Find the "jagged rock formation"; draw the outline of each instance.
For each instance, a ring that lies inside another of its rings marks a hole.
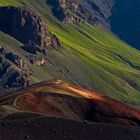
[[[51,0],[47,1],[47,3],[53,6],[53,11],[55,16],[59,18],[65,22],[72,22],[70,23],[78,22],[81,20],[76,17],[78,16],[83,19],[87,21],[92,24],[101,25],[106,25],[104,26],[109,27],[108,20],[107,18],[111,15],[111,11],[110,10],[112,7],[114,3],[113,4],[113,0],[109,1],[99,0],[101,1],[91,0]],[[73,12],[76,16],[70,13]],[[57,3],[57,6],[54,4]],[[59,12],[59,16],[57,15]],[[61,13],[61,17],[60,15]],[[100,7],[101,6],[103,7]]]
[[[25,87],[29,85],[29,80],[30,80],[28,75],[25,73],[19,70],[18,70],[9,63],[4,60],[0,57],[0,75],[1,83],[5,86],[3,87],[12,88],[18,88]]]
[[[45,59],[44,57],[36,57],[29,55],[28,58],[29,62],[34,65],[40,66],[44,64],[46,60]]]
[[[12,53],[8,53],[6,56],[6,58],[10,60],[12,62],[18,67],[21,69],[26,69],[27,68],[27,64],[23,57],[21,56],[16,55]]]
[[[21,70],[24,69],[27,67],[27,64],[25,60],[21,57],[10,52],[7,52],[7,50],[3,48],[1,48],[0,51],[0,83],[3,84],[4,87],[9,88],[18,88],[25,87],[29,85],[30,79],[29,75],[25,73],[25,72]],[[15,66],[13,65],[14,63],[15,65]]]
[[[30,9],[28,9],[25,7],[18,8],[12,7],[0,7],[0,30],[4,32],[9,34],[24,44],[29,45],[33,44],[36,45],[47,48],[59,46],[59,41],[56,36],[50,33],[44,21],[43,20],[37,13]]]
[[[9,52],[5,49],[2,47],[0,49],[0,55],[1,55],[5,58],[12,62],[13,63],[18,67],[21,69],[26,69],[27,67],[27,63],[25,59],[21,56],[15,54],[11,52]]]
[[[69,13],[71,11],[75,13],[77,12],[79,8],[79,3],[78,5],[77,1],[73,0],[48,0],[47,3],[48,4],[52,6],[52,11],[54,15],[55,16],[59,19],[67,23],[73,23],[81,21],[79,20],[81,19]]]
[[[51,34],[41,16],[34,11],[25,7],[19,7],[19,8],[8,6],[10,7],[2,7],[4,6],[0,7],[0,31],[1,31],[10,35],[16,39],[17,40],[24,44],[24,45],[19,47],[32,54],[31,57],[35,54],[36,54],[37,51],[41,53],[43,55],[45,55],[45,49],[48,48],[56,47],[61,44],[60,43],[56,36],[52,34]],[[0,50],[0,84],[2,87],[11,88],[20,88],[28,86],[31,80],[30,76],[27,73],[28,68],[28,64],[34,64],[39,66],[44,64],[45,63],[45,59],[41,58],[37,59],[35,56],[33,61],[32,59],[32,63],[27,57],[27,61],[24,56],[17,55],[15,52],[7,51],[5,48],[1,47]]]

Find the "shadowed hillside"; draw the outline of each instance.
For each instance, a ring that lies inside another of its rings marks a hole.
[[[139,36],[140,28],[140,20],[139,16],[140,10],[140,1],[136,0],[126,0],[128,1],[122,0],[116,0],[115,4],[112,9],[111,11],[112,13],[111,17],[109,18],[111,26],[111,31],[115,33],[117,35],[123,40],[134,47],[138,49],[140,49],[140,40]]]

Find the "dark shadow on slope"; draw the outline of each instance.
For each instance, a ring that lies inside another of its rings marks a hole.
[[[63,8],[61,8],[59,1],[60,0],[47,0],[46,3],[47,4],[51,6],[52,8],[52,12],[54,16],[60,20],[62,20],[62,22],[65,17],[64,13]]]
[[[109,18],[111,26],[111,31],[117,35],[118,35],[118,37],[134,47],[138,49],[140,49],[140,1],[136,0],[131,0],[127,1],[121,0],[116,0],[116,2],[113,8],[112,9],[112,16]]]

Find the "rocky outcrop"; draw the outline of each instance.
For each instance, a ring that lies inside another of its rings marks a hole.
[[[57,18],[57,13],[61,14],[61,20],[65,21],[63,22],[68,22],[73,23],[82,21],[80,19],[86,20],[86,21],[92,24],[100,25],[104,25],[109,28],[108,18],[111,14],[111,8],[113,7],[114,3],[114,1],[112,0],[108,1],[100,0],[101,1],[97,0],[49,0],[48,4],[53,5],[55,5],[53,8],[54,14]],[[57,7],[55,4],[55,3],[57,3]],[[72,11],[73,14],[71,14]],[[75,16],[73,15],[74,13],[75,15]],[[77,16],[81,17],[79,18]],[[58,10],[59,8],[59,12]],[[70,10],[71,12],[69,12]]]
[[[30,56],[28,57],[31,63],[31,64],[35,65],[40,66],[44,65],[45,61],[45,58],[39,57],[41,58],[37,58],[35,57]]]
[[[27,68],[27,63],[24,58],[20,56],[13,53],[9,52],[5,49],[1,47],[0,50],[0,82],[4,87],[9,88],[19,88],[28,86],[30,82],[30,76],[22,70]]]
[[[28,86],[29,84],[30,79],[28,75],[22,71],[18,69],[17,69],[14,67],[7,61],[1,57],[0,58],[0,77],[1,83],[2,83],[4,87],[9,88],[19,88]]]
[[[79,8],[79,3],[78,5],[77,1],[73,0],[48,0],[47,3],[48,4],[52,6],[52,11],[54,15],[55,16],[62,21],[66,22],[67,23],[73,23],[80,22],[80,18],[77,17],[71,14],[70,11],[71,11],[75,13],[77,12]]]
[[[6,70],[6,72],[3,76],[2,74],[2,78],[1,78],[3,82],[5,87],[8,88],[22,88],[28,86],[29,86],[30,79],[28,75],[25,73],[24,72],[15,70],[13,67],[8,67]]]
[[[23,57],[21,56],[16,55],[12,53],[8,53],[6,56],[6,58],[10,60],[12,62],[18,67],[21,69],[26,69],[27,67],[27,63]]]
[[[12,7],[0,7],[0,30],[12,36],[24,44],[27,45],[33,44],[36,45],[46,48],[55,47],[59,45],[60,43],[56,36],[50,33],[45,23],[41,17],[37,13],[32,10],[25,7],[18,8]]]
[[[27,61],[21,56],[15,54],[11,52],[9,52],[5,49],[2,47],[0,49],[0,55],[4,57],[6,59],[7,59],[13,63],[18,67],[21,69],[26,69],[27,67]]]

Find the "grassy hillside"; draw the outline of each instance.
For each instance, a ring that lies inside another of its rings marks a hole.
[[[44,18],[50,31],[56,35],[60,39],[61,43],[61,47],[57,49],[48,50],[47,55],[47,61],[44,66],[34,66],[30,65],[27,71],[28,73],[32,74],[32,81],[37,82],[56,77],[61,78],[80,85],[103,92],[117,99],[140,107],[140,52],[125,43],[106,31],[100,27],[95,27],[90,25],[84,21],[78,24],[65,24],[59,21],[52,16],[51,12],[50,7],[45,4],[44,0],[29,0],[22,0],[22,1],[38,11]],[[4,47],[12,46],[8,48],[21,54],[27,54],[20,48],[16,40],[8,36],[1,32],[0,39],[0,45]],[[0,0],[0,4],[5,5],[11,5],[18,6],[21,4],[21,0]],[[13,43],[9,43],[9,38]],[[8,39],[3,39],[7,37]]]

